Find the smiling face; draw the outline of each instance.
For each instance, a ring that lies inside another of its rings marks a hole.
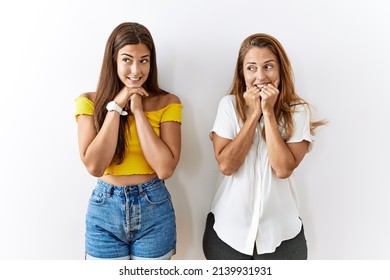
[[[119,50],[117,57],[117,73],[120,79],[124,85],[130,88],[135,88],[140,87],[144,84],[148,77],[150,70],[150,50],[146,45],[141,43],[142,44],[130,44],[126,45]]]
[[[273,52],[269,48],[265,47],[252,47],[247,53],[244,58],[243,65],[243,71],[244,75],[245,83],[248,88],[255,86],[261,88],[265,85],[271,83],[277,88],[278,88],[280,81],[280,66],[277,58]]]

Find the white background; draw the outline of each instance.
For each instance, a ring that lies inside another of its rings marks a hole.
[[[123,21],[135,21],[144,24],[152,33],[156,44],[160,86],[180,97],[184,106],[182,133],[183,148],[180,162],[173,177],[167,181],[177,215],[178,239],[176,259],[204,259],[201,244],[205,219],[215,190],[218,174],[208,133],[213,123],[219,99],[229,90],[240,42],[252,33],[265,32],[275,36],[284,46],[292,62],[299,94],[315,106],[319,116],[331,122],[319,130],[313,151],[309,153],[295,173],[301,200],[301,213],[308,242],[310,259],[390,259],[390,205],[389,162],[389,89],[390,41],[388,29],[390,18],[384,1],[341,1],[337,0],[263,1],[258,0],[224,1],[199,0],[195,1],[166,0],[162,1],[100,1],[94,0],[82,1],[17,0],[0,2],[0,105],[0,259],[84,259],[84,220],[88,199],[96,179],[89,175],[79,159],[73,99],[81,93],[95,90],[100,70],[105,43],[112,30]]]

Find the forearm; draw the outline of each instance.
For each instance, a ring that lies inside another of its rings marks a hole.
[[[264,116],[265,134],[269,161],[272,168],[276,174],[280,178],[285,178],[289,177],[297,165],[297,161],[295,160],[294,155],[288,147],[281,135],[279,129],[274,113],[273,112]]]
[[[231,175],[240,168],[246,157],[251,147],[253,142],[253,138],[256,128],[258,124],[258,116],[250,116],[246,121],[237,136],[223,148],[220,152],[216,154],[216,158],[219,164],[220,169],[223,174],[227,175]]]
[[[159,138],[156,134],[144,113],[140,111],[134,114],[135,118],[137,131],[142,150],[145,157],[149,164],[156,173],[160,179],[166,179],[170,177],[173,173],[177,165],[178,161],[179,154],[174,151],[165,143],[161,137],[161,134]],[[177,139],[177,142],[175,146],[180,152],[180,139]],[[160,134],[163,133],[160,127]],[[180,134],[176,136],[180,138]]]
[[[108,167],[112,160],[117,146],[119,126],[119,121],[120,115],[116,112],[108,112],[106,116],[105,120],[100,130],[96,135],[82,154],[82,158],[83,162],[91,175],[98,177],[103,175],[104,170]]]

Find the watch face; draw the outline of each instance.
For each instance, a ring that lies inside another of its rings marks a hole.
[[[106,107],[106,109],[110,111],[114,110],[116,104],[112,101],[108,103]]]
[[[115,101],[111,101],[106,105],[106,109],[109,111],[115,111],[119,113],[120,115],[124,116],[128,114],[127,112],[122,109],[119,105],[117,105]]]

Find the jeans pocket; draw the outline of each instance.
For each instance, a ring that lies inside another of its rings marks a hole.
[[[100,190],[97,188],[95,188],[92,193],[89,200],[89,203],[95,205],[101,205],[105,203],[105,193]]]
[[[149,189],[150,190],[145,190],[145,195],[146,199],[150,204],[155,205],[159,205],[164,203],[170,200],[171,197],[168,191],[164,185],[162,183],[161,185],[155,188]]]

